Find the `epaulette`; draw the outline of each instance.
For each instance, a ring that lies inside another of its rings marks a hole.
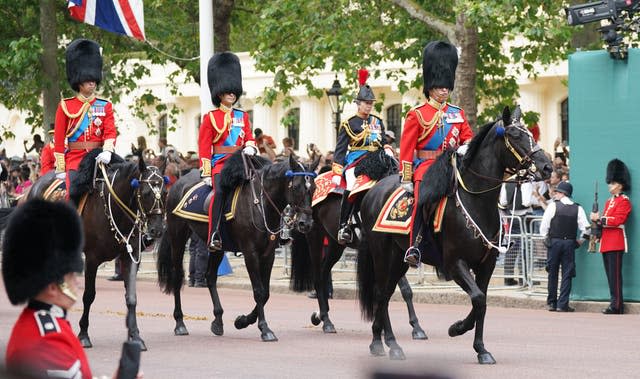
[[[629,200],[629,197],[625,194],[621,194],[621,195],[624,199]]]
[[[76,98],[76,96],[71,96],[73,97],[64,98],[62,99],[63,101],[72,100]]]
[[[97,97],[94,99],[103,101],[105,102],[109,102],[109,100],[102,98]]]
[[[241,109],[236,108],[232,108],[233,111],[238,111],[244,113],[245,113],[247,112]]]
[[[410,109],[410,111],[419,109],[419,108],[423,107],[429,103],[426,102],[424,103],[423,103],[419,105],[415,106]]]
[[[39,310],[34,313],[35,319],[39,329],[41,337],[52,333],[60,333],[61,331],[60,327],[56,319],[49,311],[43,310]]]
[[[379,120],[379,121],[383,121],[382,120],[379,116],[371,114],[370,116]]]
[[[453,108],[457,110],[462,110],[462,108],[456,105],[449,103],[447,103],[447,104],[449,108]]]

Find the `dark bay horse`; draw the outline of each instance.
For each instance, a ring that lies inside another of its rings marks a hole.
[[[445,152],[433,165],[423,179],[423,190],[417,205],[424,216],[424,220],[433,220],[434,201],[448,195],[440,232],[435,234],[430,233],[425,238],[431,236],[431,246],[442,252],[439,268],[448,280],[452,279],[470,296],[472,308],[467,317],[452,324],[448,332],[451,337],[461,335],[475,327],[474,347],[480,364],[494,364],[496,359],[484,347],[483,332],[488,284],[494,269],[498,253],[507,250],[499,245],[499,236],[500,221],[497,206],[501,183],[506,175],[517,174],[520,180],[547,179],[551,172],[551,163],[542,150],[535,143],[532,136],[520,122],[518,107],[512,120],[509,109],[505,108],[501,120],[485,125],[473,139],[466,154],[456,168],[450,163],[456,161],[455,152]],[[366,194],[362,204],[363,237],[358,254],[358,273],[359,299],[363,317],[373,321],[372,329],[373,339],[369,347],[372,355],[385,355],[381,335],[383,331],[390,359],[405,359],[404,354],[393,333],[388,312],[389,299],[399,279],[406,273],[408,266],[404,261],[404,255],[409,243],[409,237],[371,231],[372,227],[388,195],[399,186],[398,178],[389,177],[381,181]],[[422,263],[433,264],[439,261],[423,253]]]
[[[341,202],[342,197],[337,194],[330,194],[327,198],[313,207],[313,226],[307,234],[297,233],[292,234],[293,239],[291,251],[291,289],[297,292],[308,291],[312,286],[316,291],[319,310],[312,313],[311,318],[313,325],[323,324],[323,333],[336,333],[335,327],[329,317],[329,295],[327,291],[327,284],[333,267],[340,259],[347,246],[339,244],[336,239],[338,231]],[[412,301],[413,295],[410,284],[403,275],[398,284],[403,298],[407,305],[409,316],[409,322],[412,327],[412,339],[427,339],[427,335],[419,324]],[[360,241],[356,238],[348,247],[357,248]],[[328,247],[324,255],[324,239],[326,235],[328,242]]]
[[[265,317],[264,308],[269,298],[269,285],[272,268],[283,225],[305,233],[312,227],[311,197],[315,189],[312,172],[317,161],[309,169],[291,157],[274,164],[261,157],[252,157],[249,162],[259,168],[252,170],[233,186],[224,188],[230,195],[236,186],[240,186],[237,197],[234,217],[222,225],[224,250],[242,252],[252,286],[255,306],[249,314],[238,316],[233,325],[238,329],[245,328],[257,321],[262,341],[277,341],[275,334],[270,330]],[[201,180],[198,170],[194,170],[179,179],[170,189],[167,200],[167,225],[159,246],[157,262],[159,283],[165,293],[174,293],[174,303],[175,335],[189,335],[183,320],[180,292],[184,281],[183,259],[186,242],[192,231],[204,240],[208,240],[208,223],[179,217],[172,212],[187,191]],[[211,324],[211,331],[216,335],[223,335],[222,307],[216,286],[217,268],[223,257],[223,253],[213,253],[208,256],[207,282],[214,309],[214,319]],[[222,173],[223,181],[244,171],[242,162],[237,163],[241,153],[237,153],[226,162]]]
[[[93,346],[88,334],[90,309],[96,294],[96,278],[98,266],[119,256],[122,262],[127,310],[126,323],[128,330],[128,340],[140,342],[144,351],[146,347],[140,335],[136,319],[136,276],[145,237],[152,238],[160,237],[163,229],[164,211],[163,202],[166,195],[165,179],[156,167],[146,165],[142,159],[137,163],[123,161],[115,155],[109,167],[95,166],[95,158],[101,150],[97,149],[90,152],[83,160],[79,169],[79,177],[82,176],[83,187],[80,191],[89,191],[81,216],[83,221],[85,240],[84,252],[85,256],[85,263],[83,303],[83,313],[79,323],[80,329],[78,337],[85,349]],[[42,197],[48,187],[55,179],[55,175],[51,172],[38,180],[33,186],[29,194],[29,198]],[[92,177],[93,171],[98,173],[94,182]]]

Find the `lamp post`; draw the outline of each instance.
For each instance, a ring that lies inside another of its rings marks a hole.
[[[337,76],[333,82],[332,87],[328,90],[326,92],[332,111],[335,115],[335,124],[336,138],[339,131],[341,121],[340,116],[343,109],[340,102],[340,97],[342,93],[342,88]]]

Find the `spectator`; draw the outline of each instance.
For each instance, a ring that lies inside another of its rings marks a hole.
[[[389,146],[391,146],[394,156],[397,160],[398,156],[397,147],[395,141],[396,141],[395,134],[392,130],[386,130],[385,134],[386,138],[386,141]]]
[[[43,148],[40,155],[40,169],[39,176],[44,176],[48,172],[55,168],[54,146],[53,139],[54,130],[52,127],[48,132],[48,136],[46,145]]]
[[[295,153],[294,148],[295,144],[293,139],[289,137],[285,137],[282,141],[283,147],[283,149],[280,155],[286,157],[290,156],[291,155],[296,159],[298,158],[296,154]]]
[[[507,217],[511,222],[510,227],[505,232],[511,232],[511,234],[520,234],[524,231],[522,223],[525,215],[532,214],[531,202],[533,185],[529,182],[518,185],[512,182],[502,184],[499,200],[499,206]],[[513,277],[516,262],[520,259],[519,254],[520,246],[515,244],[509,248],[505,255],[504,266],[504,276],[505,274],[504,284],[508,286],[518,285],[518,283]],[[509,218],[508,215],[519,216],[522,218]],[[526,259],[523,254],[522,259]],[[526,276],[525,272],[522,276]]]
[[[23,140],[23,145],[25,149],[25,153],[31,153],[29,152],[34,151],[38,154],[40,154],[45,144],[42,138],[39,134],[35,134],[33,137],[33,142],[31,146],[27,148],[27,140]]]
[[[568,312],[573,312],[575,308],[569,307],[569,299],[573,277],[575,277],[575,249],[583,243],[589,223],[583,208],[571,200],[573,188],[571,184],[563,181],[558,184],[554,196],[554,201],[550,203],[544,213],[540,228],[541,235],[548,241],[547,267],[548,277],[548,288],[547,305],[549,311]],[[558,282],[558,273],[561,265],[562,275],[560,292],[559,297],[557,292]],[[581,237],[576,239],[576,232],[579,228]]]
[[[207,282],[206,277],[209,253],[206,244],[196,233],[192,232],[189,243],[189,252],[190,256],[189,265],[189,272],[188,287],[207,287]]]
[[[15,189],[16,195],[22,195],[31,187],[32,183],[30,177],[31,171],[27,164],[22,164],[19,168],[19,174],[20,180],[18,184]]]
[[[263,132],[259,127],[254,130],[254,135],[256,139],[256,146],[258,147],[260,155],[273,161],[276,156],[276,145],[272,137],[265,134]]]

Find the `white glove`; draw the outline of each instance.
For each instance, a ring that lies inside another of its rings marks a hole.
[[[394,153],[392,149],[392,148],[387,147],[387,148],[384,149],[384,151],[388,156],[396,158],[395,157]]]
[[[459,146],[456,152],[458,155],[463,156],[465,155],[468,149],[468,144],[464,144],[460,146]]]
[[[212,179],[209,175],[208,177],[202,177],[202,181],[208,186],[212,187]]]
[[[56,179],[63,180],[65,180],[66,176],[66,172],[60,172],[55,174]]]
[[[338,186],[341,184],[342,178],[340,175],[333,175],[332,178],[332,183]]]
[[[96,157],[96,161],[99,162],[106,164],[109,164],[111,160],[112,153],[109,151],[103,151]]]
[[[401,182],[401,187],[407,192],[413,194],[414,190],[414,186],[413,182]]]
[[[257,149],[253,146],[246,146],[243,150],[243,154],[247,155],[252,156],[256,155],[257,151]]]

